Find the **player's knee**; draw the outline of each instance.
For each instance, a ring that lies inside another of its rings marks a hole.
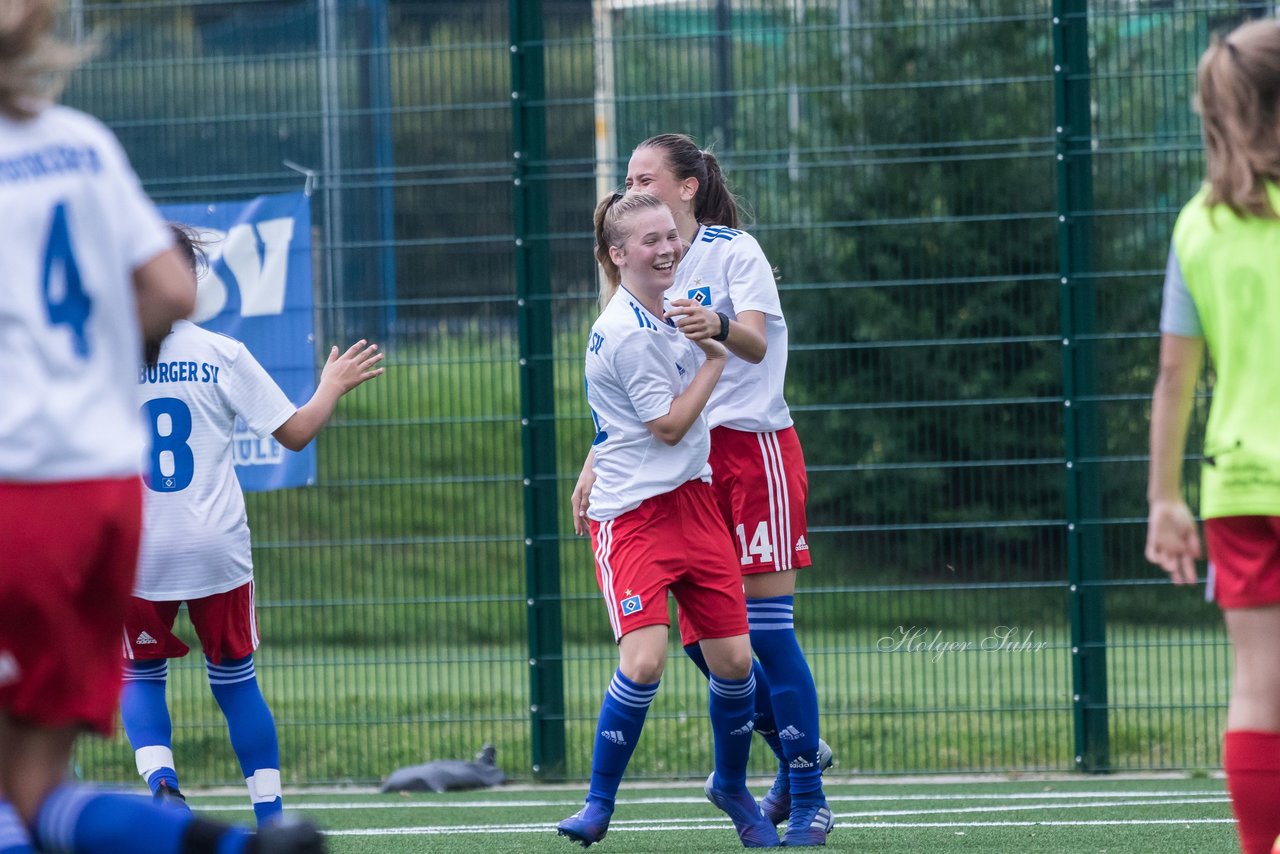
[[[738,680],[746,679],[752,670],[752,656],[749,644],[744,643],[723,649],[717,650],[715,654],[707,657],[709,667],[712,673],[721,679]]]
[[[661,650],[643,650],[635,651],[623,659],[620,664],[619,669],[626,678],[636,683],[645,685],[657,683],[663,675],[665,664],[665,649]]]

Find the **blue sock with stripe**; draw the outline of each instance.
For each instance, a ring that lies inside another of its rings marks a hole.
[[[245,854],[253,838],[249,831],[195,820],[190,813],[158,805],[143,797],[105,793],[87,787],[64,784],[53,792],[43,803],[37,816],[35,837],[40,850],[46,852],[73,852],[77,854],[115,854],[126,851],[136,854],[178,854],[196,850],[218,854]],[[203,844],[198,848],[189,844],[192,837],[198,835]],[[202,831],[198,834],[189,832],[197,827]]]
[[[172,725],[166,698],[168,659],[129,661],[125,664],[120,704],[121,721],[134,752],[138,771],[154,794],[162,782],[175,791],[180,789],[172,751]]]
[[[770,691],[770,687],[762,666],[758,660],[753,659],[753,673],[756,683],[754,724],[756,733],[764,739],[779,762],[779,774],[784,778],[787,764],[778,735]],[[684,646],[685,653],[698,667],[706,677],[710,678],[710,671],[699,643],[694,643]]]
[[[0,798],[0,854],[36,854],[26,827],[16,810],[10,803]]]
[[[282,814],[282,805],[278,740],[273,716],[262,694],[257,680],[252,656],[239,659],[226,659],[218,665],[206,659],[206,666],[211,690],[226,719],[231,742],[246,781],[254,811],[259,825],[275,819]]]
[[[723,679],[712,673],[710,677],[709,696],[709,709],[714,741],[715,775],[715,787],[725,791],[736,792],[745,788],[750,746],[754,725],[756,684],[753,673],[741,680]]]
[[[811,672],[794,632],[794,596],[746,599],[751,642],[770,684],[770,693],[783,753],[789,766],[790,791],[794,802],[800,803],[823,798],[821,776],[817,761],[819,722],[817,693]]]
[[[648,710],[657,692],[660,683],[644,684],[634,682],[617,670],[614,675],[603,700],[599,716],[592,757],[592,766],[588,800],[602,802],[612,809],[622,777],[640,736]]]

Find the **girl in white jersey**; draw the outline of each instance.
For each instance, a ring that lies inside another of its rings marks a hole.
[[[136,404],[136,372],[144,335],[155,339],[194,307],[194,282],[173,247],[173,241],[114,136],[91,116],[53,104],[59,83],[82,54],[52,38],[58,5],[52,0],[1,0],[0,5],[0,362],[0,851],[11,854],[51,851],[146,854],[322,851],[322,840],[313,828],[278,828],[264,835],[212,823],[138,799],[71,784],[64,779],[76,737],[84,729],[110,734],[122,674],[114,648],[134,578],[141,522],[141,456],[144,438]]]
[[[234,469],[233,436],[237,417],[259,436],[271,435],[291,452],[303,449],[327,422],[342,395],[384,372],[376,345],[355,344],[342,354],[333,346],[312,399],[298,409],[241,342],[181,320],[160,344],[155,365],[143,366],[140,376],[143,418],[153,429],[144,511],[144,530],[137,581],[124,624],[125,687],[121,697],[121,719],[135,753],[137,768],[157,800],[183,805],[172,747],[172,727],[166,699],[167,659],[185,656],[190,649],[172,632],[177,612],[184,601],[204,654],[210,687],[224,716],[259,825],[275,822],[282,814],[279,748],[274,721],[257,681],[253,655],[258,646],[250,534],[242,491]],[[192,229],[171,225],[192,272],[202,245]]]
[[[621,279],[612,276],[602,295],[603,310],[591,330],[586,353],[586,392],[597,427],[589,527],[594,541],[598,577],[621,660],[602,703],[594,746],[590,787],[584,808],[558,825],[559,833],[587,846],[605,837],[620,781],[638,740],[665,664],[668,631],[667,594],[673,593],[690,622],[697,627],[710,672],[710,709],[716,762],[703,790],[711,801],[729,815],[745,847],[773,847],[780,844],[774,826],[763,817],[745,782],[754,708],[754,681],[740,577],[731,543],[717,513],[709,479],[709,431],[702,412],[725,365],[725,348],[705,339],[694,344],[666,319],[663,295],[671,285],[683,250],[670,210],[656,196],[613,194],[601,202],[596,213],[597,253]]]
[[[692,341],[722,340],[732,354],[705,410],[711,429],[711,465],[720,514],[735,541],[746,595],[752,645],[757,657],[757,728],[779,758],[779,769],[774,784],[759,804],[775,825],[787,821],[787,845],[822,845],[834,822],[822,789],[821,771],[830,761],[830,751],[819,738],[818,701],[812,675],[794,632],[793,607],[796,569],[810,565],[805,506],[807,479],[802,450],[783,394],[788,339],[773,270],[754,237],[739,228],[737,208],[715,158],[684,135],[664,134],[643,141],[632,154],[625,183],[628,191],[654,194],[671,208],[686,254],[666,295],[671,302],[667,314]],[[586,467],[573,494],[575,528],[582,533],[583,511],[595,499]],[[706,672],[697,642],[701,635],[681,614],[681,637],[691,658]]]
[[[1199,499],[1209,561],[1208,596],[1221,607],[1235,657],[1222,760],[1244,854],[1280,852],[1280,596],[1280,403],[1274,372],[1280,357],[1280,55],[1280,22],[1262,20],[1247,23],[1213,42],[1200,59],[1197,75],[1197,99],[1207,156],[1207,182],[1182,211],[1174,227],[1160,325],[1159,377],[1153,394],[1146,558],[1166,571],[1176,584],[1195,584],[1202,550],[1194,517],[1182,495],[1183,457],[1198,377],[1207,350],[1214,367],[1213,397],[1205,432]]]

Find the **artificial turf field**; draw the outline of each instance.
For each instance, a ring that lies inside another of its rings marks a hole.
[[[843,782],[836,776],[825,787],[838,824],[828,840],[827,851],[917,854],[934,851],[1001,852],[1199,852],[1203,854],[1234,854],[1238,851],[1223,781],[1217,779],[1077,777],[1055,779]],[[585,786],[519,786],[464,793],[383,795],[360,789],[287,793],[286,808],[311,819],[327,829],[331,854],[442,852],[571,852],[580,849],[555,834],[555,822],[579,809]],[[624,784],[607,838],[590,850],[604,854],[631,852],[734,852],[742,850],[727,818],[704,800],[697,782]],[[219,819],[252,823],[245,796],[191,793],[191,804]],[[753,780],[752,791],[760,795],[768,782]]]

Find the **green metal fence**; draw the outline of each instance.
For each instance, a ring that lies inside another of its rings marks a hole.
[[[249,496],[263,640],[259,671],[281,731],[286,781],[373,780],[401,764],[468,755],[489,741],[512,776],[580,779],[587,775],[594,717],[615,658],[587,543],[572,536],[567,497],[592,434],[580,386],[584,341],[595,309],[590,214],[598,195],[619,183],[633,144],[654,132],[685,131],[715,148],[778,274],[792,342],[787,392],[809,463],[812,568],[801,572],[796,621],[820,690],[823,732],[847,773],[1205,768],[1216,766],[1229,669],[1220,617],[1194,593],[1169,588],[1143,558],[1147,407],[1155,370],[1160,284],[1173,216],[1200,179],[1198,124],[1189,110],[1194,64],[1211,31],[1270,9],[1270,4],[1120,0],[530,0],[505,3],[398,0],[80,0],[72,6],[77,29],[100,37],[100,56],[77,75],[67,97],[114,127],[158,201],[240,198],[302,186],[301,170],[315,173],[317,347],[372,336],[390,352],[387,376],[351,394],[320,441],[317,487]],[[711,764],[703,679],[676,649],[631,769],[635,776],[700,776]],[[177,759],[191,782],[226,782],[239,776],[198,661],[171,669]],[[130,779],[133,759],[121,738],[84,745],[78,761],[93,778]]]

